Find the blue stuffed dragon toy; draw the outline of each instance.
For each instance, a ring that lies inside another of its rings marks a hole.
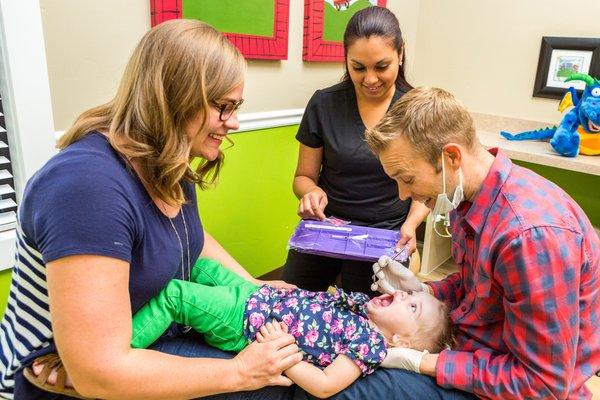
[[[573,106],[571,110],[565,114],[560,124],[557,126],[514,134],[503,131],[499,134],[509,140],[520,140],[549,139],[551,145],[557,153],[567,157],[574,157],[578,154],[593,155],[600,155],[600,81],[588,75],[577,73],[568,77],[565,81],[584,81],[586,85],[581,99],[578,99],[575,87],[570,87],[559,105],[559,111],[563,112],[567,108]]]

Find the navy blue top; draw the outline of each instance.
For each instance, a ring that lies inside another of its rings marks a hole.
[[[44,397],[22,378],[21,368],[38,356],[55,351],[48,302],[46,276],[46,263],[71,255],[96,255],[112,257],[130,263],[129,289],[132,311],[136,311],[154,296],[173,278],[182,278],[182,252],[186,280],[189,268],[198,257],[204,244],[204,236],[198,213],[194,184],[187,182],[182,184],[187,201],[177,216],[170,221],[157,207],[138,178],[127,165],[123,158],[111,147],[106,137],[98,133],[91,133],[52,157],[27,183],[18,213],[16,255],[8,304],[0,329],[0,398],[55,398],[51,393]],[[87,265],[77,266],[83,270]]]
[[[328,88],[316,91],[308,103],[296,137],[299,142],[311,148],[323,147],[323,158],[318,184],[328,196],[328,204],[325,210],[326,217],[334,216],[349,220],[356,225],[366,225],[386,229],[399,229],[409,212],[411,200],[403,201],[399,199],[397,185],[395,181],[386,175],[377,157],[371,152],[366,144],[364,134],[366,128],[359,113],[354,86],[351,82],[343,82]],[[390,107],[404,94],[396,88]]]
[[[20,220],[23,231],[33,246],[41,253],[44,264],[69,255],[99,255],[117,258],[130,263],[130,280],[129,284],[132,311],[136,311],[163,288],[169,280],[175,278],[182,279],[181,264],[182,252],[180,242],[169,220],[154,203],[140,180],[126,164],[122,157],[111,147],[106,137],[99,133],[93,133],[72,144],[55,156],[31,178],[25,191],[20,213]],[[188,201],[177,216],[172,219],[182,244],[186,279],[188,262],[192,265],[198,257],[203,246],[204,236],[198,213],[194,184],[184,182],[183,187]],[[190,260],[187,259],[186,232],[181,212],[185,215],[188,234]]]

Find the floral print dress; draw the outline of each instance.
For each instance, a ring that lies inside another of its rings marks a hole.
[[[337,287],[334,293],[322,292],[313,292],[300,289],[277,289],[264,285],[251,296],[246,305],[244,324],[244,333],[247,339],[254,340],[257,332],[264,323],[272,320],[283,321],[289,328],[289,332],[296,338],[296,342],[304,355],[304,360],[318,366],[325,367],[332,363],[338,354],[343,354],[350,358],[361,370],[364,375],[370,374],[381,364],[387,353],[384,337],[376,330],[370,326],[365,310],[369,297],[362,293],[351,292],[347,293]]]

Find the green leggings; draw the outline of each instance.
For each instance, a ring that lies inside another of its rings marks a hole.
[[[191,281],[171,280],[163,290],[133,315],[133,331],[131,343],[132,348],[146,348],[156,340],[165,332],[173,321],[191,327],[204,335],[207,343],[222,350],[238,352],[248,345],[243,333],[243,321],[246,302],[258,287],[225,268],[217,261],[199,258],[191,271]]]

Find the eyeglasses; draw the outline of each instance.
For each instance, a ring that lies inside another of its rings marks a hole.
[[[231,117],[233,113],[239,109],[244,101],[244,99],[240,99],[240,100],[232,102],[220,103],[216,101],[212,101],[213,106],[220,112],[219,117],[219,121],[227,121]]]

